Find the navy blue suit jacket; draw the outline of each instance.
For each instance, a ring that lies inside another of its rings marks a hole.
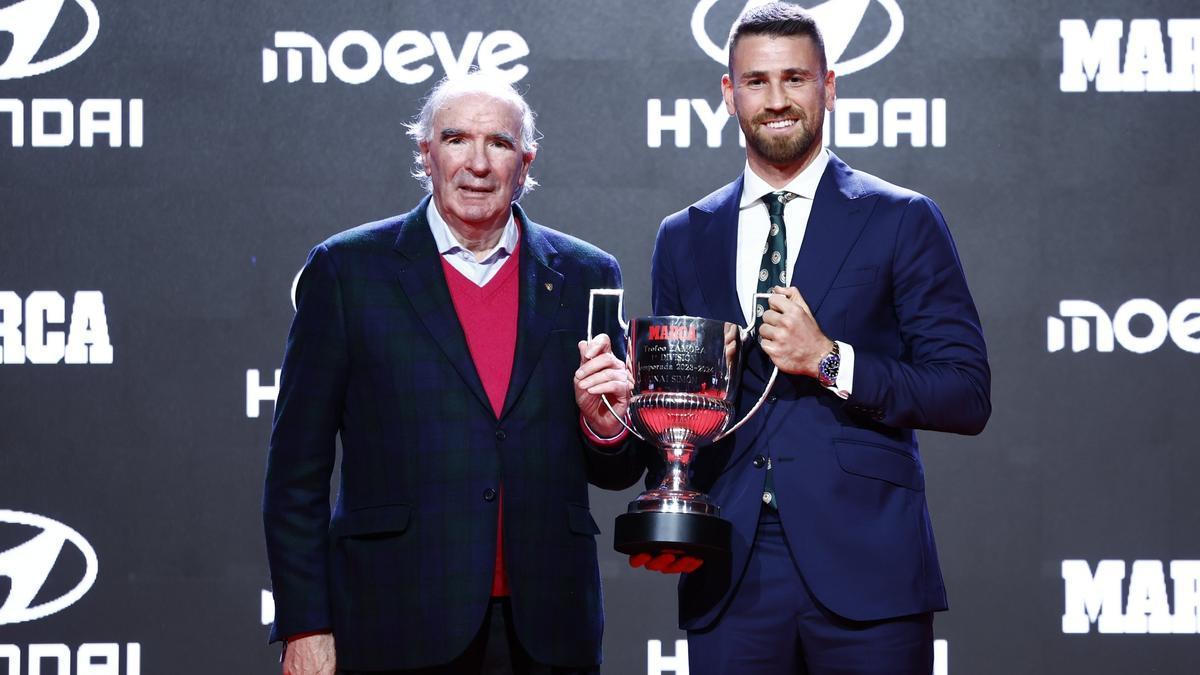
[[[700,451],[693,466],[696,488],[709,491],[735,529],[731,564],[706,566],[681,580],[680,620],[685,629],[704,629],[716,620],[744,571],[760,510],[765,473],[755,456],[772,458],[779,508],[787,538],[807,584],[825,607],[850,620],[872,620],[947,608],[946,597],[926,503],[923,470],[914,429],[979,434],[990,414],[990,375],[980,323],[951,237],[938,207],[928,198],[852,169],[833,155],[820,182],[792,278],[828,337],[851,344],[856,352],[851,398],[845,402],[808,377],[780,374],[768,406],[728,440]],[[663,220],[653,255],[653,303],[655,315],[694,315],[745,324],[734,280],[741,178]],[[743,415],[763,391],[771,364],[759,347],[751,348],[738,404]]]
[[[586,667],[599,662],[603,620],[594,536],[600,531],[589,511],[588,482],[619,489],[636,482],[642,465],[633,461],[632,444],[609,453],[591,448],[581,437],[571,381],[580,361],[576,343],[585,336],[589,288],[621,286],[617,261],[595,247],[532,222],[514,207],[521,226],[518,334],[510,386],[498,420],[488,401],[456,314],[425,213],[428,197],[413,212],[340,233],[313,249],[299,283],[297,309],[288,340],[270,447],[263,510],[276,610],[272,640],[329,627],[334,631],[339,669],[409,669],[445,663],[462,653],[481,625],[491,592],[497,531],[497,491],[503,486],[504,545],[515,627],[522,644],[537,662]],[[341,440],[340,491],[331,513],[329,493],[337,437]]]

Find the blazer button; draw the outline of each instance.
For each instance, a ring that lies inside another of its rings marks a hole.
[[[493,488],[489,488],[485,489],[483,493],[483,497],[485,501],[490,502],[494,501],[497,495],[497,491]]]
[[[495,432],[495,438],[502,441],[506,439],[506,432],[501,429]]]
[[[766,465],[766,460],[764,456],[760,455],[756,455],[752,461],[754,468],[762,468]]]
[[[768,396],[768,403],[773,403],[777,402],[778,398],[778,396],[774,394],[772,394]]]

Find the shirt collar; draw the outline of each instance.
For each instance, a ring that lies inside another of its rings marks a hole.
[[[823,147],[811,163],[780,190],[794,193],[801,197],[811,200],[815,198],[815,193],[829,160],[829,152]],[[753,171],[747,161],[744,173],[744,180],[740,208],[745,208],[761,201],[764,196],[778,190],[770,185]]]
[[[507,256],[515,249],[519,238],[519,232],[510,208],[509,217],[498,244],[481,257],[477,257],[459,243],[451,229],[438,210],[434,199],[430,199],[426,212],[426,216],[440,255],[461,254],[482,264],[488,263]]]

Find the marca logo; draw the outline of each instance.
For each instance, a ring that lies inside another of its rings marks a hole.
[[[11,579],[11,588],[7,597],[0,606],[0,625],[24,622],[42,618],[63,610],[76,602],[88,592],[96,580],[98,569],[97,557],[93,548],[77,531],[63,524],[43,516],[16,511],[0,510],[0,523],[35,528],[40,532],[26,541],[0,553],[0,576]],[[64,549],[68,543],[81,554],[85,563],[85,570],[82,577],[71,590],[56,598],[43,600],[34,604],[52,572],[61,558]]]
[[[1059,316],[1047,317],[1047,350],[1052,353],[1065,349],[1067,341],[1067,325],[1063,318],[1070,318],[1071,352],[1079,352],[1089,349],[1092,343],[1092,324],[1095,328],[1095,349],[1100,352],[1113,352],[1116,344],[1131,352],[1142,354],[1153,351],[1161,347],[1169,336],[1176,346],[1189,353],[1200,353],[1200,299],[1186,299],[1174,307],[1169,315],[1162,306],[1151,300],[1142,298],[1130,300],[1122,304],[1111,317],[1105,310],[1095,303],[1084,300],[1062,300],[1059,306]],[[1145,334],[1135,334],[1134,323],[1140,316],[1144,319],[1138,321]]]
[[[0,365],[39,364],[113,364],[114,353],[109,334],[103,293],[99,291],[75,291],[68,322],[65,298],[56,291],[33,291],[23,302],[19,295],[11,291],[0,291]],[[65,326],[65,330],[54,328],[55,324]]]
[[[1170,42],[1170,65],[1169,69],[1161,22],[1156,19],[1137,19],[1129,21],[1127,38],[1123,19],[1103,19],[1096,21],[1094,29],[1089,30],[1087,22],[1081,19],[1066,19],[1059,22],[1064,56],[1059,88],[1063,92],[1086,92],[1091,81],[1098,92],[1200,92],[1200,19],[1171,19],[1166,22],[1166,32]],[[1123,36],[1126,40],[1123,63],[1121,45]]]
[[[34,62],[35,58],[52,32],[65,4],[64,0],[22,0],[0,10],[0,32],[10,33],[13,39],[12,46],[7,58],[0,65],[0,79],[18,79],[42,74],[64,66],[80,57],[95,41],[99,28],[99,15],[92,0],[72,0],[86,15],[87,27],[85,33],[75,44],[59,54]]]
[[[819,23],[825,43],[826,54],[830,67],[840,77],[863,69],[879,61],[892,51],[901,38],[904,26],[903,14],[895,0],[874,0],[886,10],[889,22],[889,29],[881,42],[862,54],[842,60],[846,51],[861,25],[872,0],[828,0],[809,9]],[[693,13],[691,27],[696,42],[705,53],[723,66],[728,64],[727,38],[728,30],[716,40],[710,36],[706,27],[706,19],[710,11],[720,0],[700,0]],[[759,6],[768,4],[769,0],[750,0],[745,3],[742,13]]]
[[[695,326],[681,325],[652,325],[648,327],[648,340],[671,340],[696,341],[697,335]]]
[[[1158,560],[1138,560],[1133,562],[1126,584],[1126,562],[1122,560],[1102,560],[1097,563],[1094,575],[1087,560],[1063,560],[1061,567],[1065,604],[1062,619],[1062,632],[1070,634],[1087,634],[1094,623],[1099,633],[1134,634],[1195,634],[1200,632],[1200,560],[1174,560],[1169,562],[1169,575],[1173,585],[1173,601],[1169,602],[1163,562]]]
[[[404,84],[418,84],[431,78],[435,72],[434,65],[424,62],[435,56],[445,73],[451,77],[463,76],[475,62],[481,70],[491,71],[506,82],[514,83],[528,74],[528,66],[514,62],[530,54],[527,42],[518,33],[508,30],[490,32],[470,31],[457,51],[445,32],[435,31],[428,35],[412,29],[395,33],[382,43],[371,34],[361,30],[348,30],[334,37],[327,49],[312,35],[298,31],[275,32],[273,48],[262,49],[262,83],[277,81],[280,73],[279,49],[286,53],[286,79],[288,83],[298,82],[304,77],[304,53],[308,54],[311,82],[326,83],[330,72],[341,82],[357,85],[373,80],[382,68],[395,81]]]

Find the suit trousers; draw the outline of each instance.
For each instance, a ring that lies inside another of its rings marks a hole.
[[[427,668],[408,670],[370,671],[338,671],[339,675],[598,675],[599,667],[585,668],[556,667],[535,662],[520,644],[512,624],[511,604],[509,598],[493,598],[480,630],[464,653],[448,664]]]
[[[691,675],[791,675],[931,675],[933,662],[933,614],[928,613],[870,622],[846,620],[823,607],[806,585],[793,558],[777,510],[763,507],[746,570],[728,606],[710,630],[688,632],[689,663]]]

